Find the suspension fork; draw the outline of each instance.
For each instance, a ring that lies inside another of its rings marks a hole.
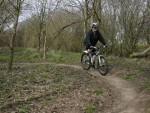
[[[103,65],[102,64],[101,59],[102,56],[103,58],[103,55],[98,55],[97,58],[98,56],[99,66]]]

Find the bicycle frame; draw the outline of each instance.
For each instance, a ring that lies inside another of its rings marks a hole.
[[[88,70],[92,67],[97,70],[98,70],[101,75],[106,75],[108,72],[108,66],[107,61],[104,56],[103,53],[103,48],[101,51],[100,48],[92,47],[90,52],[86,50],[87,51],[83,51],[85,52],[83,53],[81,58],[81,62],[85,60],[83,60],[85,54],[86,58],[87,58],[89,59],[84,61],[87,61],[85,64],[88,62],[87,66],[82,68],[86,69],[84,70]]]
[[[95,52],[93,52],[98,59],[101,66],[102,63],[101,61],[101,57],[103,57],[103,56],[100,51],[100,48],[99,48],[94,47],[90,49],[95,49]],[[96,58],[95,57],[93,62],[92,60],[92,56],[93,58],[92,53],[92,52],[88,54],[92,54],[90,55],[91,59],[90,61],[93,66],[94,61],[95,63]]]

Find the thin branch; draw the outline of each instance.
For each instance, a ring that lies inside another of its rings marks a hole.
[[[64,26],[57,32],[56,36],[54,36],[54,39],[58,37],[65,29],[71,26],[85,21],[89,19],[90,19],[91,16],[88,17],[84,20],[82,20],[76,21]]]

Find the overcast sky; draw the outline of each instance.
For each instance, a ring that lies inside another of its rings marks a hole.
[[[26,19],[31,17],[33,13],[34,14],[37,13],[38,9],[39,11],[38,7],[39,9],[38,4],[39,6],[38,1],[40,0],[25,0],[24,2],[22,14],[19,19],[19,21],[23,21],[26,20]],[[51,9],[52,11],[55,7],[57,2],[56,0],[46,0],[48,1],[47,6],[48,7],[52,8]],[[67,2],[70,2],[66,0],[62,0],[61,4],[60,2],[61,7],[64,7],[65,2],[67,5]],[[75,0],[71,3],[75,3],[78,4],[78,1]],[[81,1],[82,3],[82,0],[78,0]]]
[[[19,22],[26,20],[26,19],[31,17],[33,13],[34,15],[35,11],[32,9],[34,9],[34,5],[36,2],[35,1],[37,0],[25,0],[23,7],[22,13],[20,17],[19,18]]]

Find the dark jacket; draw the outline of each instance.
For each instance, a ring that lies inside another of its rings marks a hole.
[[[84,43],[86,47],[86,49],[89,49],[91,45],[92,46],[96,46],[97,42],[99,41],[104,45],[106,45],[106,43],[103,37],[99,31],[97,31],[96,30],[95,35],[91,29],[86,35],[84,42]]]

